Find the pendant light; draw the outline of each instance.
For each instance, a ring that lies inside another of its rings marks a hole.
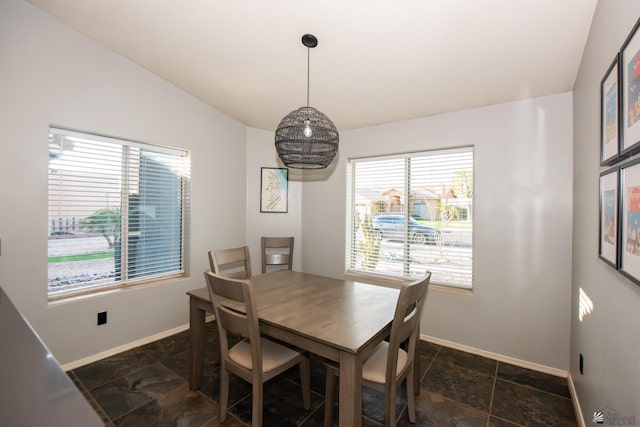
[[[309,106],[309,67],[310,49],[316,47],[318,43],[317,37],[306,33],[302,38],[303,45],[307,47],[308,58],[307,69],[307,105],[294,110],[285,116],[277,127],[275,134],[275,144],[278,155],[286,167],[301,169],[319,169],[326,168],[333,160],[338,150],[339,134],[334,124],[326,115],[314,108]]]

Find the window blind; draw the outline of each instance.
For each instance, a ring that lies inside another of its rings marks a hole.
[[[431,282],[466,288],[472,288],[473,214],[473,147],[462,148],[349,160],[348,168],[348,212],[347,271],[411,279],[427,271],[433,272]]]
[[[184,273],[184,220],[188,203],[186,187],[189,175],[189,156],[187,151],[77,132],[51,127],[49,133],[48,224],[49,272],[48,277],[49,295],[53,296],[126,284]]]

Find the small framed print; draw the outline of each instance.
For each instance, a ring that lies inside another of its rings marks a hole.
[[[640,19],[635,25],[622,47],[619,59],[621,90],[620,88],[621,100],[621,127],[620,131],[621,145],[621,155],[630,155],[635,153],[640,150],[640,33],[638,29],[640,23]]]
[[[619,197],[618,193],[619,173],[618,166],[605,171],[600,174],[599,219],[599,257],[608,264],[617,269],[618,267],[618,215]]]
[[[260,212],[273,213],[287,213],[288,209],[288,169],[284,168],[277,168],[261,167],[261,189]]]
[[[619,56],[617,54],[604,76],[601,82],[601,129],[600,148],[601,156],[600,165],[609,165],[615,162],[619,157],[619,107],[618,60]]]
[[[620,204],[621,213],[619,216],[620,225],[619,252],[619,259],[618,266],[621,273],[636,283],[640,285],[640,159],[635,159],[620,166],[620,174],[619,187],[621,201]]]

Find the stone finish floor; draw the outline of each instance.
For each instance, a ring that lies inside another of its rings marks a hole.
[[[416,398],[417,426],[465,426],[476,427],[553,426],[569,427],[577,425],[566,379],[537,372],[423,341],[421,345],[421,392]],[[206,364],[200,391],[190,391],[187,383],[189,331],[183,332],[72,370],[68,374],[108,426],[219,426],[218,385],[218,367],[212,363],[217,335],[214,322],[209,324]],[[295,426],[310,427],[323,425],[325,371],[321,358],[312,356],[312,404],[310,410],[303,410],[297,367],[265,384],[264,393],[264,426]],[[231,374],[228,417],[223,426],[248,426],[251,422],[251,388],[249,384]],[[362,426],[383,426],[383,394],[364,388]],[[409,425],[406,409],[406,387],[402,387],[395,400],[399,427]],[[337,423],[337,401],[333,424]]]

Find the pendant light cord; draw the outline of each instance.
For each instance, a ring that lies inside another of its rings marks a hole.
[[[311,48],[307,47],[308,58],[307,69],[307,107],[309,107],[309,99],[310,73],[310,49]]]

